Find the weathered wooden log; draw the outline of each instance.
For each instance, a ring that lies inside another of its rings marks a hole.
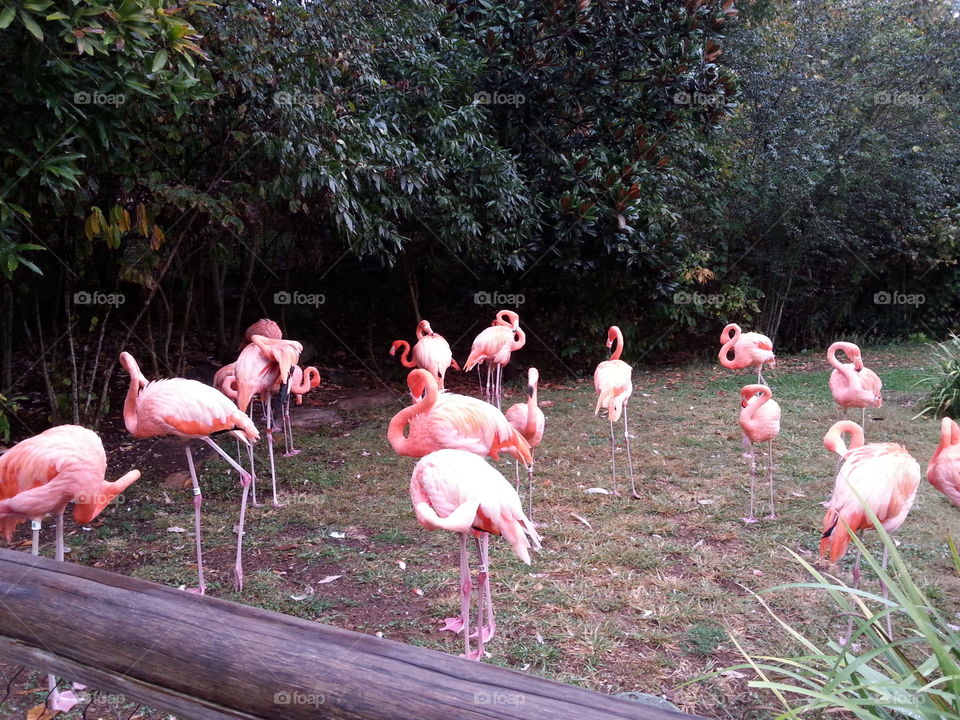
[[[182,718],[278,720],[308,718],[367,720],[407,719],[430,720],[550,720],[677,720],[688,716],[634,703],[514,671],[210,597],[203,597],[93,568],[0,549],[0,657],[117,694]]]

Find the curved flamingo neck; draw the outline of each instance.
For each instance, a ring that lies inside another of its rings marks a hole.
[[[852,450],[862,447],[865,442],[863,429],[857,424],[851,421],[840,421],[832,426],[828,431],[824,438],[824,444],[825,448],[832,452],[836,453],[842,457],[846,455],[848,450]],[[849,448],[844,442],[843,438],[847,433],[851,436]]]
[[[515,351],[521,349],[525,344],[525,334],[522,329],[521,330],[518,325],[515,330],[515,338],[511,345],[510,350]]]
[[[942,452],[955,445],[960,444],[960,426],[949,417],[944,417],[941,422],[941,427],[940,442],[936,450],[931,459],[932,464],[938,459]]]
[[[538,422],[537,424],[536,412],[538,408],[537,396],[538,386],[538,378],[534,376],[533,381],[529,386],[528,390],[527,413],[527,422],[523,434],[525,438],[531,438],[536,433]]]
[[[615,340],[616,344],[616,349],[611,353],[610,360],[618,360],[621,356],[623,348],[623,338],[621,330],[617,326],[613,326],[608,333],[608,348]]]
[[[438,399],[438,386],[430,373],[425,370],[413,370],[408,377],[408,387],[412,394],[416,395],[417,386],[415,382],[419,373],[424,379],[423,387],[426,393],[423,398],[397,413],[391,420],[388,427],[387,437],[390,443],[399,454],[403,454],[408,450],[412,450],[409,437],[404,435],[405,428],[416,416],[429,413]]]
[[[124,404],[123,415],[126,428],[132,435],[136,435],[138,424],[138,416],[137,405],[141,383],[145,385],[146,381],[133,357],[126,353],[121,358],[121,363],[130,375],[130,382]]]
[[[855,345],[851,343],[837,341],[828,348],[827,355],[828,363],[834,368],[842,372],[847,372],[851,370],[848,364],[841,363],[836,356],[838,352],[842,350],[854,364],[854,369],[857,369],[857,357],[859,353],[859,348]],[[862,362],[859,366],[862,367]]]
[[[726,326],[722,332],[720,338],[722,345],[719,355],[719,362],[725,367],[732,368],[733,362],[729,357],[729,353],[732,351],[736,354],[734,348],[741,336],[741,328],[736,323],[731,323]]]
[[[432,328],[430,326],[429,322],[425,320],[421,320],[417,327],[416,332],[416,336],[418,340],[433,334]]]
[[[391,354],[394,354],[398,348],[402,349],[400,360],[402,366],[409,368],[415,368],[416,365],[409,357],[411,351],[410,344],[404,340],[398,340],[393,343],[391,350]]]

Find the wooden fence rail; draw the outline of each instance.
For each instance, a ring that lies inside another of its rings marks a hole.
[[[280,720],[306,718],[365,720],[491,720],[678,720],[688,716],[634,703],[510,670],[214,598],[199,596],[93,568],[0,549],[0,657],[125,697],[183,718]]]

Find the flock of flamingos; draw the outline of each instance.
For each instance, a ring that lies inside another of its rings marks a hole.
[[[488,534],[504,535],[521,561],[530,564],[529,550],[540,547],[541,538],[532,520],[533,452],[543,437],[545,421],[537,400],[538,370],[528,369],[527,401],[500,412],[502,370],[526,340],[516,312],[500,310],[492,324],[477,336],[462,370],[486,367],[486,381],[481,383],[484,400],[444,390],[445,371],[458,367],[447,342],[425,319],[418,324],[416,345],[398,339],[390,349],[410,371],[407,380],[412,402],[391,419],[386,436],[396,453],[418,459],[410,481],[410,496],[417,519],[426,529],[444,529],[460,535],[461,615],[446,620],[442,629],[463,634],[464,656],[479,660],[486,656],[484,646],[495,633],[488,568]],[[236,590],[243,586],[242,551],[245,513],[251,486],[256,504],[253,444],[261,435],[248,412],[255,397],[261,400],[270,461],[273,501],[276,506],[273,399],[277,398],[287,455],[295,454],[288,405],[321,382],[317,369],[298,367],[301,343],[284,338],[277,323],[262,319],[246,330],[245,344],[236,361],[217,372],[213,386],[183,378],[148,381],[129,352],[118,358],[131,379],[122,411],[127,431],[136,438],[175,436],[182,439],[193,488],[198,586],[190,591],[205,593],[200,518],[202,495],[189,442],[195,438],[206,443],[239,473],[242,490],[234,572]],[[838,341],[827,350],[832,395],[841,409],[862,408],[861,425],[845,419],[834,424],[824,436],[824,446],[841,460],[823,523],[820,555],[834,563],[844,554],[853,533],[872,527],[866,506],[889,532],[901,527],[912,505],[920,482],[920,467],[903,446],[892,443],[864,443],[865,408],[881,406],[881,378],[865,367],[858,346]],[[47,514],[56,514],[56,559],[63,560],[63,512],[71,501],[76,523],[89,524],[108,504],[141,476],[133,469],[115,482],[105,481],[106,457],[99,435],[81,426],[61,425],[24,440],[0,456],[0,524],[9,543],[19,522],[32,521],[34,555],[38,553],[40,521]],[[739,421],[750,449],[751,489],[747,523],[754,523],[755,443],[767,443],[771,519],[774,515],[773,442],[780,430],[780,409],[762,375],[763,366],[776,364],[771,339],[730,323],[721,334],[720,364],[731,369],[757,368],[757,382],[743,387]],[[622,418],[632,496],[637,498],[627,426],[627,405],[632,392],[631,366],[622,360],[623,336],[618,326],[609,327],[606,344],[613,354],[597,366],[594,377],[597,398],[595,416],[605,409],[610,426],[613,494],[617,494],[615,424]],[[927,468],[928,480],[960,508],[960,428],[952,419],[943,418],[940,443]],[[474,539],[479,557],[476,631],[470,624],[472,585],[467,552],[468,535]],[[249,471],[210,438],[217,433],[231,433],[247,450]],[[497,459],[502,451],[517,459],[516,488],[483,458]],[[527,466],[527,513],[519,496],[519,462]],[[59,693],[53,700],[69,706],[69,693]],[[858,553],[853,580],[860,578]],[[850,362],[840,363],[837,353],[843,352]]]

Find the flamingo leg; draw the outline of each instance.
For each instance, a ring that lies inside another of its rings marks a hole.
[[[35,556],[39,556],[39,538],[41,527],[42,527],[41,520],[37,519],[31,519],[32,539],[32,544],[31,553]]]
[[[272,405],[272,397],[266,402],[267,412],[267,427],[266,429],[270,462],[273,501],[272,502],[273,507],[280,507],[277,499],[275,467],[274,445],[273,434],[274,431]]]
[[[194,461],[190,447],[188,444],[185,448],[185,452],[192,481],[193,494],[195,537],[196,552],[198,573],[198,586],[195,590],[191,588],[188,590],[202,595],[205,594],[205,585],[202,560],[201,523],[200,516],[201,518],[202,495],[197,476]]]
[[[47,679],[49,693],[47,703],[50,709],[56,712],[67,712],[80,701],[72,691],[58,692],[56,675],[48,674]],[[56,529],[56,560],[63,562],[64,557],[63,509],[57,514]],[[40,520],[30,522],[34,532],[33,555],[39,555],[39,540]]]
[[[480,560],[480,565],[478,575],[478,586],[477,637],[477,649],[466,657],[480,661],[484,658],[485,629],[483,625],[484,607],[489,579],[486,564],[483,563],[484,557],[483,548],[481,539],[475,539],[478,553]],[[465,635],[469,633],[468,629],[465,633]]]
[[[219,454],[240,474],[242,490],[240,516],[237,528],[237,549],[235,567],[235,589],[239,592],[242,588],[243,582],[242,559],[242,546],[247,499],[252,479],[251,475],[238,464],[213,441],[208,436],[201,439],[208,444]]]
[[[501,408],[502,388],[502,374],[503,366],[498,364],[496,371],[496,385],[495,389],[496,393],[496,405],[498,410],[502,409]]]
[[[774,500],[774,482],[773,459],[773,441],[772,438],[769,442],[768,457],[768,474],[770,494],[770,513],[767,517],[770,519],[776,519]]]
[[[865,429],[865,414],[866,408],[864,407],[860,409],[862,414],[861,421],[861,427]]]
[[[519,491],[519,460],[515,458],[515,489]]]
[[[615,440],[614,427],[612,417],[608,412],[608,417],[610,420],[611,448],[611,459],[613,478],[613,495],[619,495],[616,483],[616,472],[615,449]]]
[[[761,363],[758,367],[758,384],[763,384],[767,385],[766,381],[765,380],[762,375],[762,370],[763,364]]]
[[[751,466],[750,504],[749,509],[749,513],[747,517],[743,518],[744,522],[748,524],[756,523],[757,520],[754,514],[755,500],[756,461],[756,458],[752,442],[749,442],[749,455]]]
[[[289,448],[284,454],[285,457],[294,456],[302,452],[294,447],[292,428],[290,417],[290,401],[289,396],[284,406],[284,412],[283,416],[284,420],[285,444],[288,436],[289,438]]]
[[[627,417],[627,403],[625,402],[623,406],[623,415],[624,433],[628,462],[629,473],[631,484],[631,496],[635,499],[640,499],[640,495],[636,492],[630,447]]]
[[[448,631],[456,633],[463,632],[464,628],[469,628],[469,612],[472,587],[466,545],[466,534],[460,533],[460,581],[461,603],[461,616],[444,619],[444,625],[440,628],[440,632]],[[469,646],[466,636],[468,631],[465,635],[465,646],[464,653],[465,657],[469,655]]]
[[[65,554],[64,549],[64,531],[63,518],[64,510],[63,509],[57,514],[56,529],[56,542],[55,559],[63,563]]]
[[[527,467],[528,473],[528,518],[532,523],[533,519],[533,465],[532,463]]]
[[[484,397],[487,402],[492,402],[492,372],[493,374],[492,366],[489,362],[485,363],[487,371],[487,375],[485,387],[484,392]]]
[[[260,506],[256,498],[256,485],[255,462],[255,457],[253,445],[249,443],[247,447],[249,460],[251,468],[250,472],[251,478],[251,489],[252,503],[254,507]]]

